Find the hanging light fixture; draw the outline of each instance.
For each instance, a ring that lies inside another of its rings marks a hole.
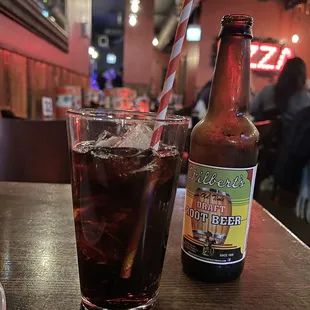
[[[137,13],[139,12],[140,8],[140,0],[130,0],[130,7],[131,13],[129,15],[129,23],[132,27],[136,26],[137,22],[138,22],[138,18]]]
[[[158,46],[159,42],[157,38],[155,37],[152,42],[153,46],[156,46],[154,47]]]
[[[140,1],[131,1],[131,11],[136,14],[139,11],[140,7],[139,8]]]
[[[296,44],[297,43],[298,43],[300,38],[299,37],[297,34],[294,34],[292,37],[292,43]]]
[[[132,27],[136,26],[137,22],[137,15],[133,14],[130,14],[129,17],[129,23]]]

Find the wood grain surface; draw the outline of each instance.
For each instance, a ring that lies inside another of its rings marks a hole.
[[[42,97],[51,97],[55,105],[56,101],[57,89],[69,85],[80,86],[86,90],[89,86],[89,77],[66,69],[61,67],[38,60],[27,57],[18,53],[1,48],[0,43],[0,109],[12,110],[18,117],[36,119],[41,119],[42,105],[41,103]]]
[[[15,309],[48,310],[52,309],[79,310],[80,304],[78,275],[71,201],[71,191],[69,185],[30,184],[22,183],[0,183],[0,278],[7,296],[8,310]],[[232,283],[224,284],[209,284],[189,279],[182,271],[180,260],[180,246],[183,205],[185,190],[178,190],[161,285],[159,299],[155,310],[193,309],[310,309],[310,249],[296,239],[257,204],[253,208],[247,260],[245,269],[240,280]]]

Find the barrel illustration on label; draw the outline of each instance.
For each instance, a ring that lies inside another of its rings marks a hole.
[[[196,218],[195,216],[191,218],[193,236],[196,240],[207,243],[209,245],[217,244],[218,245],[224,244],[230,227],[226,225],[216,225],[212,223],[212,215],[223,216],[232,216],[232,208],[231,199],[229,194],[218,190],[206,188],[198,188],[195,193],[192,205],[192,209],[195,214],[196,212]],[[201,220],[201,217],[205,217],[205,221]]]

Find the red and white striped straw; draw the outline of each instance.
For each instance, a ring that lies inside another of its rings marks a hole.
[[[159,108],[157,114],[157,119],[161,120],[165,120],[169,103],[176,74],[179,64],[180,56],[183,45],[185,39],[188,22],[193,8],[194,0],[185,0],[184,2],[175,37],[172,51],[168,67],[164,85],[163,90],[161,96]],[[158,150],[162,132],[163,130],[163,122],[156,122],[155,125],[154,130],[151,141],[151,148]]]

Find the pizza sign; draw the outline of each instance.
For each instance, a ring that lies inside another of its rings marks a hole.
[[[251,47],[251,63],[250,65],[252,70],[263,71],[281,71],[287,60],[294,57],[293,49],[287,46],[282,46],[278,44],[265,43],[257,42],[252,42]]]

